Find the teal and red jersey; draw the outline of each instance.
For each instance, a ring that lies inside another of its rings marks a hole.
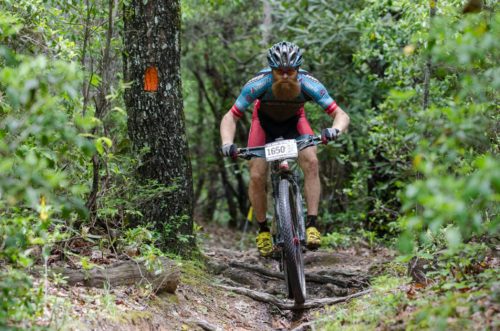
[[[298,78],[297,78],[301,85],[301,92],[295,100],[288,101],[278,100],[274,97],[272,90],[273,77],[270,67],[261,71],[245,84],[239,96],[231,109],[231,113],[238,118],[242,117],[247,108],[257,99],[256,106],[260,112],[264,113],[270,117],[277,121],[285,120],[293,116],[303,108],[305,102],[309,101],[313,101],[323,108],[326,113],[330,114],[334,112],[338,106],[329,94],[322,83],[305,70],[299,69]]]

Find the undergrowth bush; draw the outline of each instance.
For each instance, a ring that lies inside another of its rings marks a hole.
[[[1,269],[0,326],[26,326],[39,312],[42,289],[33,288],[30,278],[23,270],[32,265],[35,257],[46,261],[52,244],[61,238],[61,234],[75,219],[87,216],[82,198],[87,189],[77,178],[70,178],[68,169],[75,160],[87,158],[95,149],[93,142],[84,136],[85,128],[92,126],[92,119],[78,115],[78,92],[81,75],[76,64],[51,60],[41,55],[33,57],[14,53],[9,47],[2,45],[0,51],[0,138],[0,265],[9,264]],[[22,22],[14,16],[8,17],[0,10],[0,41],[10,38],[22,27]],[[41,248],[41,256],[36,256],[37,247]]]

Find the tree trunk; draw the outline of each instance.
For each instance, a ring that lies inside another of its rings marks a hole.
[[[430,53],[431,43],[432,42],[429,38],[428,43],[428,50],[429,54],[428,54],[424,70],[424,83],[423,104],[423,108],[426,109],[429,107],[429,103],[430,83],[432,72],[432,57]],[[433,20],[436,14],[436,10],[437,0],[429,0],[430,27],[432,29]]]
[[[263,12],[262,35],[262,43],[264,47],[270,47],[272,26],[272,8],[269,0],[263,0]],[[267,60],[265,60],[266,65],[267,64]]]
[[[153,222],[162,235],[162,248],[185,253],[192,243],[192,224],[193,202],[192,173],[185,130],[181,85],[180,66],[180,0],[165,1],[155,0],[131,0],[124,8],[124,47],[124,70],[125,80],[132,83],[125,93],[125,102],[128,114],[128,125],[129,135],[136,150],[141,152],[141,162],[137,172],[143,181],[154,180],[170,188],[169,192],[159,194],[155,199],[145,202],[142,209],[143,217],[142,223]]]

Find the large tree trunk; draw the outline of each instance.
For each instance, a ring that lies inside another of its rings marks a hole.
[[[193,191],[192,184],[192,174],[185,131],[180,72],[180,0],[163,1],[157,0],[132,0],[124,8],[125,38],[124,66],[125,80],[131,83],[131,87],[126,90],[125,101],[129,117],[128,122],[129,135],[136,150],[142,152],[142,161],[138,170],[140,177],[146,181],[152,179],[173,189],[169,192],[163,193],[142,207],[143,223],[153,222],[163,235],[163,248],[184,252],[192,243],[191,239],[186,243],[186,238],[191,238],[192,230]]]

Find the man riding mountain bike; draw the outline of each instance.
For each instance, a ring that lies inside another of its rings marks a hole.
[[[291,139],[304,135],[314,135],[305,115],[304,103],[312,100],[322,107],[333,120],[333,126],[322,130],[322,139],[325,143],[335,139],[349,126],[349,117],[335,102],[329,95],[323,84],[306,71],[299,68],[303,61],[301,51],[298,46],[290,42],[282,41],[272,46],[268,51],[267,56],[269,67],[256,74],[243,88],[235,103],[222,119],[220,126],[222,145],[221,150],[224,155],[236,158],[238,149],[234,142],[237,121],[242,117],[247,107],[254,103],[251,126],[248,141],[248,147],[262,146],[280,137]],[[263,256],[270,256],[273,250],[270,230],[266,220],[267,202],[266,190],[268,165],[265,159],[256,158],[249,161],[250,173],[249,196],[259,228],[256,240],[259,253]],[[304,187],[307,209],[306,227],[307,245],[308,249],[316,249],[320,244],[320,234],[316,227],[320,194],[319,170],[316,146],[311,146],[299,152],[299,164],[304,174]]]

